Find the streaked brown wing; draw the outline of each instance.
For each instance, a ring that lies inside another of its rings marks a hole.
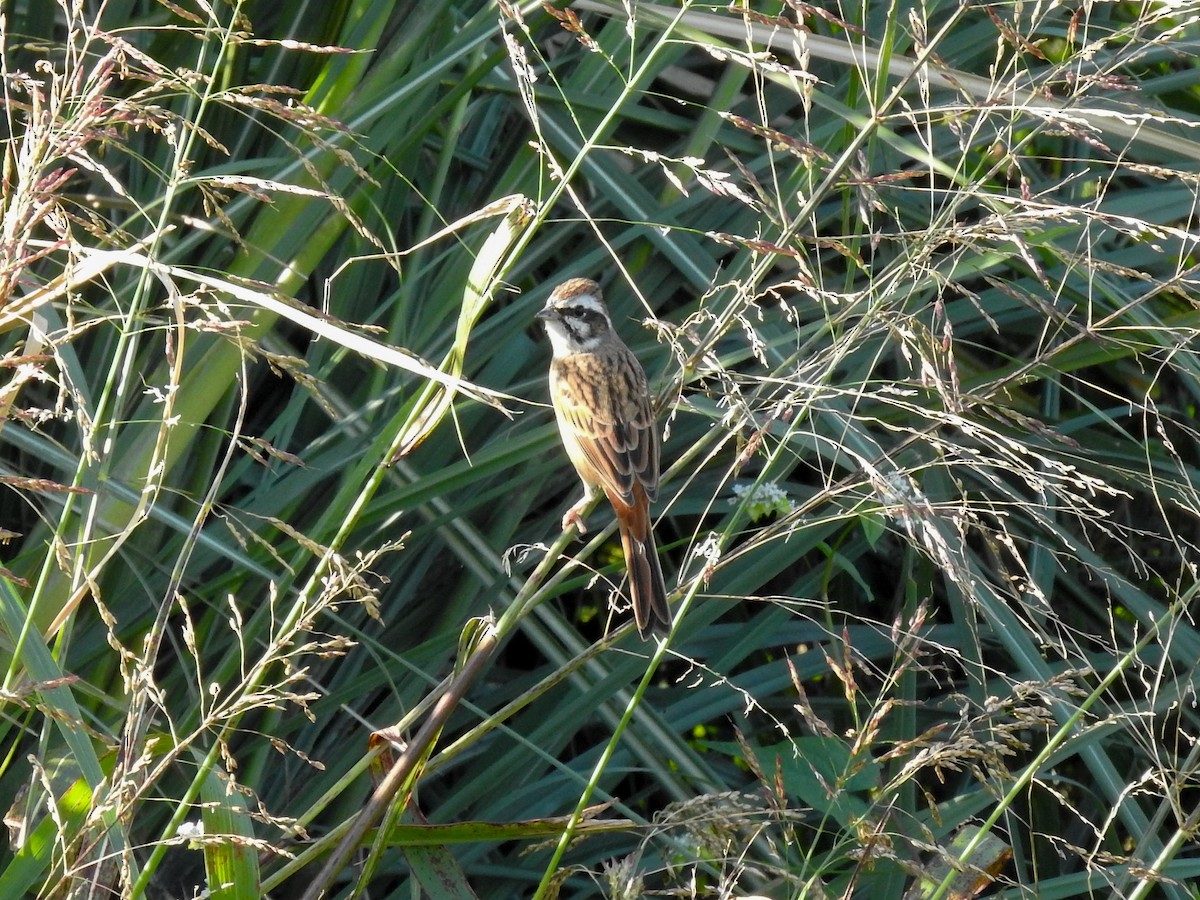
[[[600,477],[600,485],[607,493],[616,495],[627,505],[633,504],[633,485],[640,482],[649,500],[656,499],[658,483],[658,451],[653,418],[645,375],[633,354],[621,345],[617,358],[606,359],[594,354],[581,354],[556,361],[554,400],[559,417],[571,430],[588,462]]]

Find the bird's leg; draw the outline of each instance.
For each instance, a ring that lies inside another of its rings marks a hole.
[[[581,535],[587,533],[587,528],[583,520],[582,511],[594,501],[600,492],[592,485],[585,485],[585,493],[582,499],[565,513],[562,519],[562,530],[566,530],[573,525]]]

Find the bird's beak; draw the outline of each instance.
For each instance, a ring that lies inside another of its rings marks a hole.
[[[547,320],[555,317],[556,311],[551,308],[547,307],[540,310],[535,314],[535,318],[543,320]]]

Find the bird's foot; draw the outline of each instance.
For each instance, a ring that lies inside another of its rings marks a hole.
[[[571,508],[565,513],[562,519],[562,527],[564,531],[574,525],[579,534],[587,534],[587,528],[584,522],[582,511],[589,503],[591,498],[585,497],[582,501]]]

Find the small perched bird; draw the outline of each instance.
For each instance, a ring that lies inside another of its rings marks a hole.
[[[630,590],[636,623],[643,638],[653,631],[665,634],[671,623],[664,582],[651,527],[648,504],[658,496],[659,454],[647,379],[640,363],[615,332],[598,283],[588,279],[574,277],[555,288],[537,317],[544,322],[554,351],[549,374],[550,392],[564,447],[585,487],[585,497],[563,516],[563,529],[573,524],[584,534],[581,512],[602,490],[615,510],[630,580]]]

